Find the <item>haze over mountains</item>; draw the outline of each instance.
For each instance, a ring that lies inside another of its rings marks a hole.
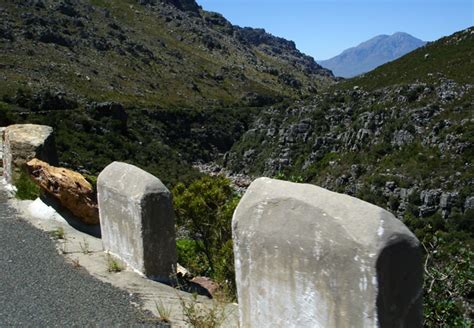
[[[426,42],[416,38],[404,32],[398,32],[391,35],[380,35],[358,45],[358,46],[347,49],[340,54],[330,59],[317,62],[324,67],[329,69],[337,76],[348,78],[353,77],[372,70],[377,67],[388,62],[396,59],[426,44]]]

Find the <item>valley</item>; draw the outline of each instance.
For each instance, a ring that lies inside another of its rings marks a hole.
[[[462,326],[474,317],[472,272],[474,229],[474,27],[469,28],[431,43],[359,77],[345,80],[335,78],[333,74],[299,51],[294,43],[257,29],[236,27],[221,15],[202,10],[194,1],[74,0],[67,1],[30,0],[26,1],[1,1],[0,7],[0,126],[26,122],[53,126],[61,165],[93,177],[112,161],[124,161],[138,166],[160,178],[170,190],[177,186],[188,186],[205,175],[195,164],[214,163],[231,173],[252,178],[263,176],[314,184],[337,192],[351,195],[387,209],[408,226],[423,244],[426,252],[424,311],[427,326]],[[226,199],[236,205],[235,198],[227,194]]]

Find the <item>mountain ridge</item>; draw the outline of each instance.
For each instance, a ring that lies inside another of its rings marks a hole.
[[[47,90],[64,93],[74,98],[81,104],[93,101],[113,100],[137,106],[184,107],[206,107],[233,106],[237,104],[260,105],[279,101],[283,98],[296,98],[311,94],[325,85],[333,83],[332,73],[318,65],[312,58],[300,52],[292,42],[273,36],[262,29],[241,28],[232,24],[220,14],[204,11],[194,0],[168,0],[163,2],[155,0],[36,0],[20,1],[16,0],[0,5],[0,43],[3,51],[0,55],[3,77],[0,81],[0,96],[13,96],[18,89],[27,89],[35,93]]]
[[[333,71],[334,75],[349,78],[368,72],[381,65],[398,58],[413,50],[426,44],[426,42],[416,38],[405,32],[396,32],[391,35],[384,34],[376,36],[353,47],[347,49],[336,56],[326,60],[318,60],[319,64]]]

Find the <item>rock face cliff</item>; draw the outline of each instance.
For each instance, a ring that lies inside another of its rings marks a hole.
[[[426,42],[416,38],[406,33],[398,32],[391,35],[380,35],[362,43],[355,47],[347,49],[340,54],[327,60],[318,61],[322,66],[331,70],[337,76],[348,78],[370,71],[379,66],[402,56],[426,44]]]
[[[102,1],[82,0],[37,0],[17,1],[3,2],[0,6],[0,58],[2,72],[5,78],[0,80],[0,96],[14,96],[19,89],[50,95],[50,100],[61,98],[57,103],[61,109],[73,109],[85,103],[86,99],[101,101],[113,100],[136,106],[189,107],[227,106],[236,104],[265,105],[287,97],[293,98],[312,94],[322,86],[333,82],[332,72],[318,65],[314,59],[299,52],[294,43],[268,34],[262,29],[241,28],[233,25],[220,14],[203,11],[194,0],[106,0]]]

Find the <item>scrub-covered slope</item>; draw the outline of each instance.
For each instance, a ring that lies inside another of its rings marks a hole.
[[[1,66],[0,95],[13,95],[20,89],[61,92],[80,102],[90,99],[99,100],[112,100],[135,105],[159,105],[163,107],[194,107],[245,104],[258,105],[272,103],[283,97],[295,97],[312,94],[322,85],[330,84],[333,79],[330,71],[322,68],[311,58],[298,51],[293,42],[270,35],[261,29],[235,27],[220,14],[203,11],[194,1],[113,0],[17,0],[0,2],[0,60]]]

